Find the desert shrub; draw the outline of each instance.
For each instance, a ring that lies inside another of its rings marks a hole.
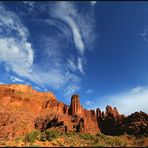
[[[118,146],[123,147],[124,147],[128,144],[126,142],[119,137],[115,136],[108,136],[102,133],[100,133],[96,135],[98,138],[98,143],[100,140],[103,144],[104,142],[104,145],[113,146],[113,147],[117,146],[120,147]]]
[[[120,138],[116,136],[115,137],[107,136],[106,141],[105,140],[106,144],[108,144],[112,146],[118,146],[122,147],[126,146],[126,142],[124,141]]]
[[[46,139],[46,140],[51,141],[54,139],[58,138],[60,135],[57,131],[53,130],[47,130],[45,131]]]
[[[75,132],[68,132],[64,134],[68,137],[72,137],[77,135],[77,133]]]
[[[23,139],[21,138],[17,138],[16,140],[15,138],[15,143],[19,143],[23,142]]]
[[[40,131],[39,130],[35,130],[29,133],[25,136],[25,142],[27,142],[34,143],[37,138],[40,134]]]
[[[99,132],[96,136],[100,138],[104,139],[108,136],[104,134],[100,132],[100,134]]]
[[[93,140],[94,138],[94,136],[90,134],[81,134],[81,138],[85,139],[86,140]]]
[[[40,141],[46,141],[47,140],[46,137],[46,133],[44,132],[42,132],[40,136]]]

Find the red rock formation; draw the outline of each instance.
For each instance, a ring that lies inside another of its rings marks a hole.
[[[122,130],[128,134],[137,135],[137,136],[142,135],[148,136],[148,114],[145,113],[141,111],[140,112],[136,112],[130,115],[123,119],[125,120],[122,121],[121,128]]]
[[[111,135],[119,135],[123,133],[123,130],[121,128],[121,124],[124,116],[119,114],[117,109],[115,108],[110,107],[112,106],[107,105],[105,113],[104,112],[100,113],[102,112],[98,109],[97,110],[97,114],[98,124],[101,131],[103,133]]]
[[[90,111],[86,110],[84,110],[80,103],[79,96],[77,95],[73,95],[71,99],[71,103],[70,107],[61,102],[59,102],[51,92],[39,92],[35,90],[33,90],[31,86],[22,85],[18,84],[20,85],[14,84],[16,85],[0,85],[0,115],[0,127],[3,131],[0,135],[1,139],[8,131],[8,130],[5,129],[9,129],[9,134],[8,137],[10,138],[15,137],[22,135],[28,131],[33,130],[35,128],[39,129],[42,131],[48,128],[59,128],[57,127],[62,124],[58,124],[63,122],[62,128],[66,131],[71,131],[89,133],[98,133],[99,129],[97,124],[96,115],[95,111],[91,110]],[[24,127],[24,130],[22,126],[20,130],[16,131],[16,129],[15,125],[19,126],[24,125],[22,124],[30,125],[30,126],[28,130]],[[7,121],[8,115],[9,115],[9,119],[13,119],[8,122]],[[22,118],[24,123],[18,121]],[[9,114],[2,114],[7,111],[8,111]],[[32,118],[29,121],[28,118]],[[75,117],[75,123],[74,121],[73,123],[74,119]],[[13,122],[13,124],[9,123]],[[16,124],[19,123],[20,125]],[[3,125],[8,125],[6,126]],[[18,131],[23,131],[21,132]]]
[[[101,131],[103,133],[110,135],[120,135],[125,133],[135,135],[135,136],[142,135],[148,135],[148,114],[141,112],[140,113],[136,112],[128,116],[121,115],[119,114],[117,109],[115,108],[110,107],[112,106],[108,106],[106,107],[106,111],[105,113],[100,111],[101,110],[97,109],[97,114],[98,124]]]
[[[63,114],[64,112],[64,107],[65,107],[64,103],[60,102],[56,100],[49,100],[46,105],[46,108],[52,111],[53,112],[57,112]]]
[[[125,132],[132,134],[139,135],[148,133],[148,115],[144,113],[140,112],[141,113],[136,113],[126,117],[119,114],[117,109],[107,105],[105,112],[101,112],[100,109],[94,110],[87,110],[82,107],[80,103],[79,96],[74,94],[71,99],[71,103],[70,107],[63,103],[58,101],[54,95],[50,92],[40,92],[33,90],[31,86],[22,85],[18,84],[14,84],[12,85],[0,85],[0,139],[8,139],[20,137],[22,135],[35,129],[39,129],[39,130],[43,131],[49,128],[55,128],[61,132],[73,131],[78,132],[96,134],[101,131],[106,134],[113,135],[117,135],[122,134]]]
[[[86,134],[87,133],[95,134],[100,132],[100,130],[98,126],[97,118],[96,113],[94,110],[86,110],[85,108],[84,113],[84,117],[83,115],[85,128],[84,130]]]
[[[68,110],[70,116],[71,114],[72,116],[75,115],[82,115],[83,113],[83,109],[81,105],[80,104],[79,95],[73,95],[71,98],[71,104],[69,108],[69,112]]]

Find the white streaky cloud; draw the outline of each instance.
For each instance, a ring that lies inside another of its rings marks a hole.
[[[96,27],[96,20],[94,19],[95,17],[95,12],[94,8],[96,7],[91,7],[86,8],[85,12],[81,13],[78,14],[76,18],[77,26],[79,29],[80,35],[81,33],[81,38],[83,39],[84,47],[85,47],[85,51],[88,50],[93,50],[94,48],[95,43],[96,45],[96,35],[98,36],[100,34],[96,34],[95,29]]]
[[[25,9],[30,13],[31,13],[35,10],[36,6],[36,2],[34,1],[22,1],[23,6],[26,6],[23,8],[27,8]]]
[[[85,47],[84,48],[84,44],[82,40],[81,34],[75,20],[74,19],[75,16],[78,15],[77,9],[75,7],[73,2],[58,2],[57,4],[56,2],[51,12],[51,14],[52,16],[61,20],[68,24],[72,31],[75,45],[77,49],[80,53],[81,54],[83,55]]]
[[[66,87],[65,86],[64,92],[64,96],[70,98],[73,94],[74,93],[80,90],[80,87],[75,85],[70,85]]]
[[[131,94],[141,93],[139,92],[143,91],[143,87],[138,86],[132,89],[131,90]]]
[[[81,79],[77,76],[73,74],[69,73],[71,72],[66,72],[65,75],[65,79],[64,92],[64,96],[68,98],[69,98],[74,94],[72,93],[77,93],[80,89],[79,85],[80,86]]]
[[[70,69],[74,72],[77,71],[77,67],[73,60],[73,59],[68,58],[67,60],[69,69]]]
[[[99,107],[100,108],[104,110],[106,106],[106,105],[110,105],[114,107],[118,107],[117,108],[121,114],[129,115],[130,114],[139,111],[137,112],[142,111],[143,111],[147,113],[148,113],[148,87],[143,87],[137,86],[139,87],[132,88],[131,90],[124,92],[122,92],[116,95],[104,97],[106,98],[106,101],[103,103],[99,104],[99,101],[95,106],[95,107]],[[107,99],[108,97],[108,101]],[[97,105],[98,103],[98,106]]]
[[[27,28],[25,28],[17,16],[12,12],[7,11],[1,4],[0,9],[0,13],[1,11],[0,18],[0,26],[1,28],[0,33],[1,31],[0,38],[0,61],[6,62],[5,63],[8,70],[11,70],[19,75],[27,76],[25,75],[27,74],[28,76],[30,70],[33,63],[33,51],[31,47],[31,45],[27,40],[27,38],[29,34]]]
[[[141,37],[142,35],[145,41],[148,41],[148,25],[147,28],[146,26],[144,30],[142,34],[141,32]]]
[[[90,89],[89,89],[85,92],[88,94],[92,93],[94,91]]]
[[[49,11],[50,16],[48,23],[53,26],[57,28],[62,35],[66,36],[66,40],[70,41],[70,47],[75,45],[76,49],[72,47],[68,52],[70,53],[74,49],[74,59],[70,58],[70,54],[63,54],[62,47],[63,42],[58,35],[48,36],[44,35],[44,38],[40,33],[40,40],[43,39],[44,45],[41,42],[41,49],[40,49],[42,56],[38,55],[32,45],[28,40],[31,35],[27,27],[23,24],[21,20],[17,14],[8,10],[1,4],[0,5],[0,62],[4,62],[5,67],[8,73],[12,71],[20,78],[25,78],[25,84],[27,80],[32,81],[40,86],[45,86],[50,87],[56,89],[62,89],[65,96],[76,92],[80,90],[81,75],[79,74],[84,74],[84,70],[85,48],[85,41],[87,44],[90,40],[91,24],[88,16],[86,22],[85,18],[85,14],[80,15],[78,9],[76,6],[75,2],[54,2],[49,4],[50,9],[45,11]],[[23,3],[34,11],[34,3],[29,3],[25,1]],[[40,23],[45,23],[43,19]],[[82,30],[82,25],[86,29]],[[38,5],[39,11],[41,7]],[[34,60],[39,59],[39,62]],[[25,14],[26,18],[28,16]],[[35,21],[39,22],[37,19]],[[16,81],[17,79],[12,80]],[[43,10],[43,6],[41,9]]]
[[[49,86],[55,89],[64,89],[64,88],[66,84],[71,85],[75,85],[79,79],[74,79],[79,76],[75,76],[74,74],[66,73],[66,71],[69,71],[70,67],[69,68],[67,63],[66,65],[67,59],[64,57],[63,56],[64,54],[62,53],[61,46],[59,38],[55,38],[57,39],[51,37],[50,39],[45,39],[45,37],[42,38],[44,42],[42,42],[43,52],[41,53],[44,53],[41,58],[39,54],[39,57],[41,60],[42,58],[44,63],[41,67],[40,65],[33,68],[33,72],[38,74],[31,75],[31,79],[36,82],[37,82],[41,85],[44,85]],[[71,80],[71,82],[68,81]],[[45,61],[47,62],[44,62]]]
[[[10,38],[5,37],[7,38],[0,38],[0,61],[1,61],[5,62],[7,66],[6,66],[9,71],[10,69],[16,73],[21,76],[29,76],[29,72],[31,71],[31,67],[33,62],[33,53],[30,51],[29,50],[33,50],[31,48],[27,48],[30,46],[26,45],[30,43],[22,43],[18,41],[17,41],[13,38],[8,37]],[[29,49],[27,50],[29,51],[25,51],[25,49]]]
[[[95,103],[92,101],[88,100],[84,103],[87,105],[93,105]]]
[[[94,101],[90,100],[86,100],[84,103],[85,107],[88,109],[95,109],[93,110],[97,109],[92,107],[95,105]]]
[[[34,89],[38,91],[42,91],[42,89],[41,88],[37,86],[33,86],[33,90]]]
[[[18,82],[22,82],[21,83],[25,81],[17,77],[13,76],[11,76],[11,79],[12,83]]]
[[[97,1],[90,1],[90,3],[92,6],[96,5]]]
[[[67,16],[67,17],[64,18],[65,21],[71,26],[73,34],[73,36],[76,48],[81,52],[79,53],[83,55],[84,53],[84,44],[81,37],[79,30],[76,24],[71,18]]]
[[[65,76],[61,74],[63,74],[63,72],[61,72],[61,71],[57,69],[57,70],[52,69],[52,71],[48,72],[42,72],[37,70],[38,74],[33,76],[31,76],[31,79],[35,82],[39,82],[37,83],[41,85],[42,84],[47,85],[54,88],[55,89],[60,89],[65,83]],[[35,71],[34,72],[35,74]]]
[[[19,36],[24,40],[26,40],[26,36],[28,36],[28,32],[26,28],[23,25],[19,19],[15,14],[11,12],[6,10],[1,3],[0,10],[1,14],[0,15],[0,25],[1,29],[0,30],[2,34],[4,30],[5,32],[6,30],[5,34],[8,35],[10,35],[12,29],[13,31],[14,29],[16,36],[18,33],[18,37]]]
[[[78,68],[81,73],[84,74],[83,66],[82,59],[83,58],[78,57]]]
[[[33,8],[34,8],[35,2],[33,1],[22,1],[23,4],[24,2],[24,4],[29,6]]]

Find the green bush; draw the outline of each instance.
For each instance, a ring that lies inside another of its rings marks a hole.
[[[68,132],[64,134],[68,137],[72,137],[78,135],[76,132]]]
[[[100,138],[104,139],[108,136],[104,134],[100,132],[100,134],[99,132],[96,136]]]
[[[16,141],[14,142],[19,143],[23,141],[23,139],[22,138],[18,138],[14,140]]]
[[[33,131],[29,133],[25,136],[25,142],[27,142],[34,143],[37,138],[40,134],[40,131],[36,130]]]
[[[56,131],[54,130],[47,130],[45,131],[46,139],[46,140],[51,141],[54,139],[58,138],[60,134]]]
[[[94,138],[94,136],[90,134],[81,134],[81,138],[85,139],[86,140],[93,140]]]
[[[122,146],[120,147],[126,146],[126,142],[125,142],[120,138],[116,136],[115,137],[107,136],[105,140],[106,144],[110,145],[114,147],[115,146]]]
[[[128,144],[126,142],[119,137],[117,136],[108,136],[102,133],[100,133],[96,135],[98,138],[98,143],[100,141],[104,143],[104,145],[112,146],[115,147],[116,146],[120,147],[124,147]]]
[[[46,140],[46,136],[45,132],[42,132],[40,136],[40,141],[46,141],[47,139]]]

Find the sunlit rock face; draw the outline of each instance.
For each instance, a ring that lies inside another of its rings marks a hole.
[[[71,98],[71,104],[69,108],[69,115],[82,115],[83,113],[83,109],[81,105],[80,104],[79,95],[75,94],[77,95],[73,95]]]
[[[80,101],[79,95],[76,94],[71,97],[71,102],[70,106],[63,103],[57,100],[53,93],[49,92],[40,92],[33,90],[31,86],[15,84],[10,85],[0,85],[0,140],[13,139],[17,138],[24,135],[29,132],[36,129],[40,130],[41,132],[48,129],[55,129],[62,133],[71,131],[74,132],[85,133],[96,134],[100,132],[110,135],[120,135],[125,133],[137,135],[148,135],[148,115],[142,112],[138,113],[138,112],[128,116],[121,115],[116,108],[112,108],[112,107],[108,105],[105,112],[100,110],[99,108],[95,110],[89,110],[85,109],[81,106]]]
[[[50,128],[55,128],[61,132],[66,132],[70,131],[95,134],[99,132],[99,128],[97,123],[95,111],[90,111],[83,108],[80,103],[79,96],[74,94],[71,99],[71,103],[70,107],[62,102],[58,101],[52,92],[40,92],[33,90],[31,86],[16,84],[10,85],[0,85],[0,128],[3,132],[0,133],[0,138],[2,139],[6,137],[6,134],[8,139],[12,139],[18,137],[27,133],[32,130],[37,129],[43,131]],[[15,130],[17,125],[21,128],[17,131]],[[23,126],[27,124],[29,126]]]
[[[14,84],[10,85],[0,85],[0,103],[1,105],[9,108],[14,108],[29,111],[31,111],[32,114],[36,113],[37,114],[44,108],[46,103],[50,100],[52,100],[56,101],[56,98],[53,93],[49,92],[39,92],[35,90],[33,90],[31,86],[19,84]]]
[[[79,95],[77,94],[76,94],[72,96],[71,99],[71,104],[68,111],[69,115],[79,117],[81,118],[79,122],[79,127],[81,124],[81,129],[77,130],[79,131],[83,131],[85,133],[90,133],[94,134],[99,132],[100,130],[98,126],[96,115],[96,114],[95,110],[87,110],[82,107],[80,103]]]

